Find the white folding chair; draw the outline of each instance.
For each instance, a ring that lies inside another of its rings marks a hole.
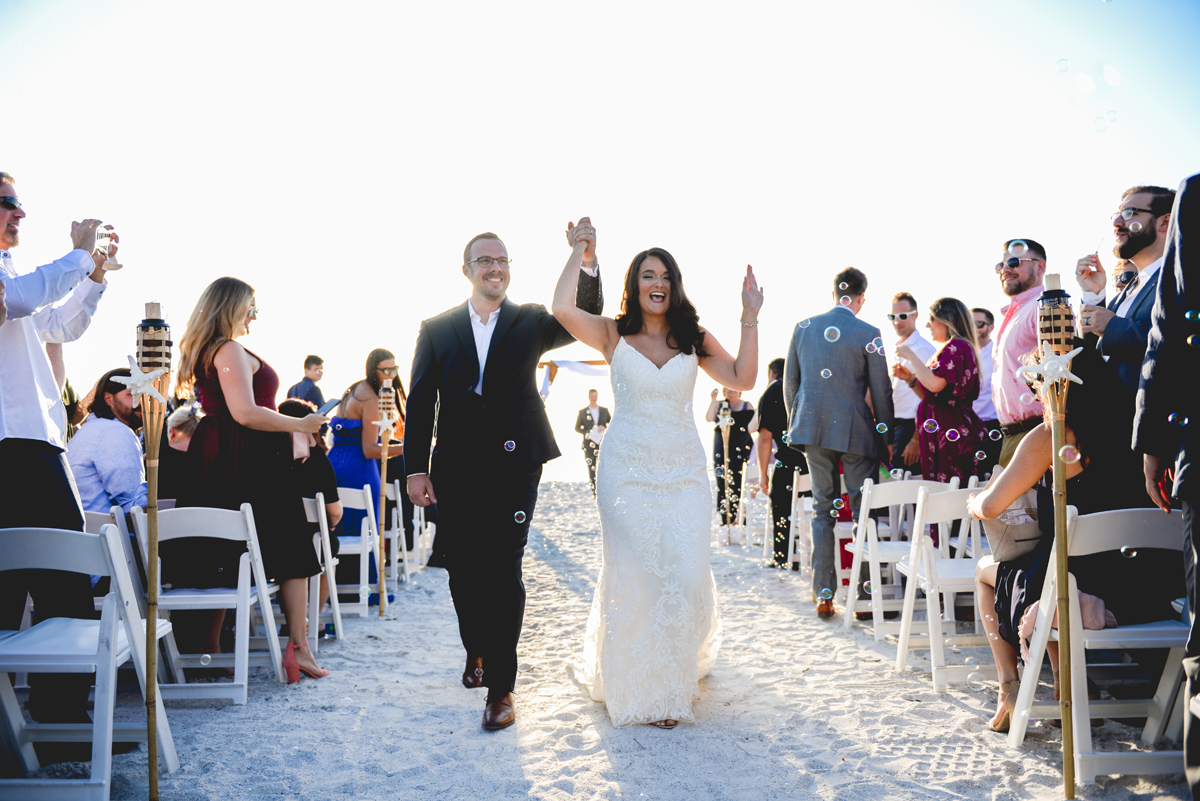
[[[426,507],[414,506],[414,549],[416,553],[416,561],[417,569],[424,569],[432,552],[433,544],[436,534],[437,524],[427,520]]]
[[[114,505],[109,513],[84,511],[85,532],[99,534],[102,527],[109,524],[115,525],[122,536],[123,554],[135,588],[141,590],[136,597],[137,604],[143,618],[146,614],[145,587],[140,578],[137,559],[134,552],[133,539],[128,530],[125,514],[121,508]],[[103,599],[97,597],[96,602],[97,611],[101,608]]]
[[[403,580],[410,582],[413,570],[410,559],[416,557],[407,550],[406,534],[403,525],[403,497],[400,482],[398,479],[386,486],[385,490],[387,499],[395,503],[389,520],[390,525],[383,534],[389,544],[390,552],[389,572],[391,580],[397,585],[401,579],[400,572],[402,563]],[[414,529],[414,541],[417,536]]]
[[[1071,655],[1071,704],[1074,732],[1076,779],[1091,784],[1099,774],[1182,774],[1185,755],[1180,750],[1101,752],[1095,750],[1090,725],[1091,717],[1146,718],[1140,741],[1151,748],[1169,728],[1172,714],[1183,678],[1182,660],[1190,627],[1181,621],[1170,620],[1098,630],[1084,629],[1075,575],[1068,573]],[[1129,547],[1183,551],[1182,512],[1177,510],[1167,515],[1157,509],[1128,509],[1079,516],[1075,507],[1067,507],[1068,549],[1071,558]],[[1088,698],[1085,651],[1097,649],[1145,649],[1149,648],[1171,649],[1154,698],[1090,702]],[[1030,646],[1031,659],[1023,673],[1008,738],[1010,748],[1023,744],[1030,716],[1054,720],[1061,716],[1059,702],[1034,702],[1039,671],[1049,640],[1059,640],[1059,628],[1052,626],[1057,608],[1057,548],[1053,550],[1049,562]],[[1177,739],[1181,730],[1175,729],[1170,738]]]
[[[898,539],[886,540],[881,536],[877,522],[869,514],[876,509],[894,510],[916,502],[919,489],[924,488],[934,494],[958,489],[958,478],[954,477],[947,483],[928,481],[890,481],[877,484],[871,479],[864,482],[859,519],[854,540],[846,549],[854,555],[850,576],[860,576],[864,553],[866,557],[871,586],[869,599],[847,601],[845,606],[844,627],[850,629],[856,613],[871,611],[874,639],[880,642],[886,634],[899,634],[900,621],[886,621],[883,614],[888,611],[900,611],[903,606],[903,598],[893,594],[900,590],[900,583],[895,580],[894,571],[888,571],[893,583],[883,584],[883,565],[893,566],[911,553],[911,544]],[[899,516],[890,516],[896,524],[890,527],[889,534],[899,530]],[[858,594],[856,584],[854,598]]]
[[[342,613],[346,615],[355,614],[365,618],[369,612],[369,599],[372,589],[369,579],[369,567],[372,554],[376,553],[378,532],[375,514],[377,498],[368,484],[359,489],[338,487],[339,499],[345,509],[353,509],[365,512],[358,535],[339,536],[339,558],[357,556],[359,563],[359,583],[338,585],[330,592],[340,592],[355,596],[358,601],[345,604]]]
[[[930,649],[934,690],[940,693],[947,683],[967,680],[972,673],[985,677],[997,675],[994,666],[948,666],[945,661],[945,647],[984,647],[989,643],[981,627],[982,618],[976,601],[974,633],[970,635],[957,635],[954,620],[954,598],[956,594],[968,592],[975,596],[975,561],[941,557],[926,531],[927,526],[939,525],[941,541],[947,537],[953,521],[961,520],[971,536],[978,538],[982,525],[968,515],[967,504],[975,489],[950,490],[934,494],[922,486],[918,491],[914,524],[910,536],[909,557],[895,564],[898,571],[908,578],[902,608],[896,666],[897,671],[905,670],[909,648]],[[926,638],[914,639],[914,613],[918,586],[926,595],[926,633]],[[943,601],[950,624],[949,632],[945,629],[941,605]]]
[[[40,528],[0,529],[0,550],[4,555],[6,569],[53,569],[112,578],[113,590],[104,599],[99,620],[49,618],[26,630],[0,638],[0,739],[27,772],[39,769],[33,742],[92,742],[91,769],[88,779],[0,779],[0,799],[108,799],[111,787],[111,751],[115,733],[124,741],[147,739],[145,724],[115,724],[114,715],[118,664],[133,660],[144,699],[146,692],[145,647],[146,628],[136,602],[137,593],[127,569],[117,527],[106,524],[100,534]],[[96,673],[92,724],[42,724],[26,722],[9,681],[9,672],[43,673]],[[162,766],[170,773],[179,769],[179,763],[166,714],[159,696],[156,705],[157,739]],[[159,621],[155,634],[160,639],[171,631],[169,622]]]
[[[329,525],[323,493],[318,492],[315,499],[302,499],[308,522],[319,524],[319,533],[314,535],[314,545],[322,566],[322,573],[309,578],[309,592],[308,615],[309,619],[308,642],[313,653],[317,653],[321,626],[327,615],[333,624],[337,639],[344,640],[343,626],[336,584],[336,568],[339,560],[332,554]],[[320,580],[323,575],[330,591],[331,611],[327,614],[323,612],[319,600]]]
[[[160,582],[158,606],[160,615],[176,611],[235,609],[235,654],[180,654],[173,635],[166,640],[168,666],[175,681],[159,686],[165,700],[227,699],[236,704],[246,704],[249,666],[271,667],[280,683],[287,681],[282,668],[282,655],[271,600],[279,587],[267,581],[250,503],[243,503],[239,511],[201,507],[185,507],[158,511],[158,535],[160,543],[187,537],[203,537],[245,543],[247,551],[240,556],[236,588],[195,588],[177,587],[164,591]],[[213,667],[233,667],[232,681],[186,683],[183,668],[197,668],[209,664]],[[132,515],[139,548],[148,563],[148,531],[145,510],[135,507]],[[263,622],[264,637],[251,637],[251,609],[256,607]],[[259,647],[252,652],[251,643]]]

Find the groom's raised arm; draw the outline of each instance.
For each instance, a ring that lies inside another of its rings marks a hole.
[[[404,450],[407,475],[429,474],[435,411],[438,398],[438,383],[437,366],[427,322],[422,322],[414,351],[406,410]]]
[[[578,285],[576,293],[576,307],[591,314],[600,315],[603,310],[603,297],[602,284],[598,264],[594,271],[594,275],[584,268],[580,268]],[[549,312],[544,318],[546,323],[544,344],[542,352],[568,345],[576,340]]]

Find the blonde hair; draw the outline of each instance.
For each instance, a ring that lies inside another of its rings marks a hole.
[[[195,404],[190,403],[174,411],[167,419],[168,428],[188,437],[192,436],[198,426],[200,418],[204,416],[202,411]]]
[[[972,345],[978,363],[979,355],[973,316],[971,312],[962,301],[951,297],[944,297],[935,301],[928,311],[931,317],[946,325],[948,332],[947,342],[956,338],[965,340]]]
[[[196,380],[211,369],[216,352],[222,344],[235,338],[240,332],[254,296],[254,288],[247,283],[234,277],[222,277],[210,284],[203,292],[188,321],[187,328],[180,343],[180,360],[177,381],[178,392],[191,394]]]

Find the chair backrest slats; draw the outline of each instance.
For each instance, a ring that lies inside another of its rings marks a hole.
[[[1074,516],[1073,525],[1069,526],[1069,552],[1072,557],[1122,549],[1127,546],[1181,551],[1184,545],[1182,511],[1174,509],[1169,516],[1155,507],[1154,509],[1125,509]]]
[[[977,489],[967,489],[948,491],[927,495],[925,501],[924,516],[919,518],[925,525],[931,525],[950,522],[968,517],[967,504],[971,495],[978,493]]]
[[[890,481],[877,484],[873,482],[870,494],[870,504],[869,509],[880,509],[903,504],[911,504],[916,503],[918,490],[925,487],[931,495],[951,491],[958,489],[958,480],[955,476],[947,483],[923,480],[912,480]]]
[[[103,537],[90,533],[49,528],[29,527],[23,528],[0,529],[0,553],[4,553],[4,569],[54,569],[90,575],[110,576],[112,571]]]

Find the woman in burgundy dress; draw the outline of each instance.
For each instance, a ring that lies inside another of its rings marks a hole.
[[[946,482],[956,475],[963,484],[975,473],[975,463],[987,433],[986,428],[971,407],[978,396],[980,384],[979,364],[972,314],[962,301],[949,297],[936,300],[930,309],[928,327],[938,349],[927,364],[922,364],[908,346],[897,348],[897,355],[915,366],[911,370],[899,364],[893,374],[907,382],[922,399],[917,412],[916,422],[920,445],[922,474],[925,479]]]
[[[299,681],[299,672],[316,679],[329,674],[318,666],[307,646],[307,578],[321,572],[297,487],[291,486],[292,433],[315,434],[328,419],[317,413],[299,419],[275,412],[279,377],[267,363],[234,340],[248,333],[250,324],[257,316],[253,288],[239,279],[226,277],[216,280],[202,293],[180,344],[181,358],[178,379],[182,391],[194,388],[206,413],[194,432],[189,452],[196,484],[178,500],[178,505],[238,509],[242,503],[251,503],[267,578],[280,583],[279,600],[288,626],[289,638],[284,664],[290,682]],[[208,550],[209,559],[189,549],[185,560],[177,553],[170,570],[164,556],[164,580],[180,586],[221,586],[236,581],[236,559],[230,564],[218,548]],[[221,631],[219,619],[210,635]]]

